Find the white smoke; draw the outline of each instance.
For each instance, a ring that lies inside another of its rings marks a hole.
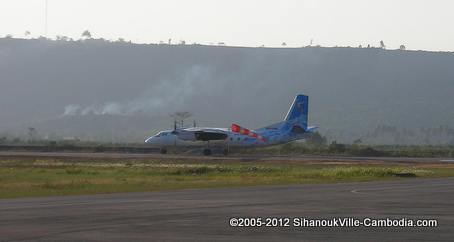
[[[173,82],[161,81],[158,85],[143,92],[137,97],[130,100],[122,101],[116,101],[106,102],[100,105],[95,104],[85,107],[75,104],[67,105],[64,109],[64,113],[60,116],[70,116],[94,114],[97,115],[119,115],[128,116],[140,113],[145,114],[167,113],[176,110],[187,101],[191,97],[197,94],[196,90],[201,89],[210,79],[210,71],[208,68],[200,66],[193,66],[181,76],[181,82]]]
[[[78,105],[67,105],[64,109],[64,113],[60,116],[66,116],[77,115],[79,111],[82,108]]]

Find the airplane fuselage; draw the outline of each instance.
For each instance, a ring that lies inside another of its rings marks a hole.
[[[267,140],[263,141],[249,136],[233,132],[227,128],[202,128],[200,129],[218,130],[222,131],[226,133],[225,139],[212,140],[192,139],[187,139],[181,138],[177,135],[173,133],[173,130],[167,130],[159,132],[158,134],[149,138],[145,142],[153,146],[159,147],[180,146],[206,146],[208,141],[212,145],[220,145],[234,147],[260,147],[281,144],[304,138],[307,134],[295,135],[282,135],[277,133],[273,135],[268,136]]]
[[[250,130],[242,127],[234,123],[230,128],[211,128],[207,127],[179,128],[175,127],[175,129],[162,131],[144,141],[148,144],[162,148],[173,146],[202,146],[219,145],[231,147],[260,147],[281,144],[306,138],[308,134],[313,132],[318,128],[314,126],[308,126],[308,97],[304,95],[298,95],[295,98],[285,118],[280,122],[255,130]],[[210,150],[207,154],[211,154]]]

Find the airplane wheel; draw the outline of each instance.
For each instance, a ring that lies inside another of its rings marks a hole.
[[[165,148],[161,148],[160,151],[161,154],[167,154],[167,149]]]
[[[213,152],[209,149],[204,149],[203,152],[204,155],[207,156],[211,155],[212,153]]]

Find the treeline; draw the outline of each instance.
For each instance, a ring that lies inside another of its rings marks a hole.
[[[0,146],[10,147],[21,146],[37,146],[60,147],[74,147],[78,146],[83,147],[95,147],[99,146],[110,147],[147,147],[146,143],[128,142],[111,142],[89,141],[83,140],[75,138],[67,139],[52,140],[42,139],[32,139],[16,137],[10,139],[5,136],[0,137]]]
[[[437,146],[431,145],[367,145],[361,144],[360,140],[356,140],[353,144],[345,144],[334,141],[328,143],[326,138],[322,136],[318,133],[314,133],[304,141],[298,141],[276,146],[245,150],[240,151],[243,153],[262,153],[276,155],[330,155],[353,156],[376,157],[454,157],[454,145],[441,145]]]
[[[402,144],[425,145],[454,145],[454,129],[450,127],[446,126],[430,127],[424,127],[417,129],[400,128],[393,126],[380,125],[371,132],[366,133],[363,139],[366,143],[371,144]]]

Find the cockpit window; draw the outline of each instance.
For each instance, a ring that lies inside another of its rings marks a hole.
[[[166,136],[170,133],[169,132],[162,131],[158,132],[155,136],[156,137]]]

